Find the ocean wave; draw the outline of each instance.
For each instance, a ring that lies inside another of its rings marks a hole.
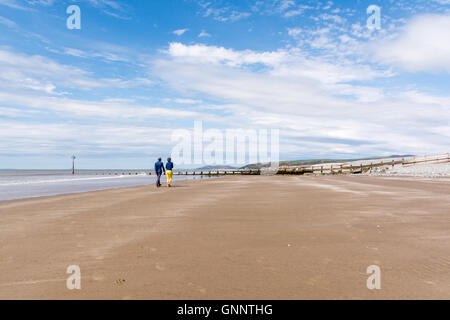
[[[0,183],[0,186],[5,186],[26,185],[36,184],[51,183],[57,183],[66,182],[79,181],[100,180],[117,179],[134,177],[139,176],[146,176],[144,175],[116,175],[118,176],[106,177],[100,177],[78,178],[67,178],[63,179],[43,180],[36,180],[34,181],[30,180],[17,182],[19,181],[4,183]]]

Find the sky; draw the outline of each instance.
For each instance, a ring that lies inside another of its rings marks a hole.
[[[150,168],[157,156],[168,157],[176,142],[171,138],[175,130],[193,130],[195,121],[202,121],[203,129],[225,129],[279,130],[280,160],[328,158],[343,159],[398,154],[430,155],[450,152],[450,0],[404,1],[364,1],[234,0],[129,0],[0,0],[0,168],[67,168],[71,166],[71,155],[76,154],[79,168]],[[67,7],[77,5],[80,9],[81,29],[69,29]],[[380,28],[369,28],[367,8],[371,5],[380,7]]]

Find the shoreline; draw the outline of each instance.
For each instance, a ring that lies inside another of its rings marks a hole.
[[[322,176],[236,176],[217,179],[178,181],[174,188],[141,186],[0,202],[0,267],[0,298],[5,299],[358,299],[450,299],[450,245],[448,212],[450,187],[450,180],[412,177]],[[82,290],[67,290],[65,282],[68,265],[80,265]],[[374,263],[382,269],[382,290],[368,290],[366,268]]]
[[[0,202],[5,201],[18,200],[32,198],[38,198],[44,196],[55,196],[67,194],[73,194],[98,191],[107,190],[113,190],[123,188],[145,186],[154,185],[156,181],[156,176],[126,176],[107,176],[103,177],[91,176],[86,177],[78,176],[56,180],[44,180],[0,183]],[[200,177],[196,176],[183,176],[174,176],[174,181],[187,181],[191,180],[217,178],[205,176]],[[162,178],[162,182],[165,182],[165,178]]]
[[[68,193],[52,195],[48,195],[31,197],[15,199],[7,200],[0,200],[0,211],[2,205],[17,202],[17,203],[35,200],[51,200],[56,197],[67,197],[72,198],[73,196],[86,195],[93,194],[101,192],[116,191],[132,191],[133,189],[144,188],[153,188],[157,190],[153,182],[143,185],[116,187],[105,189],[94,190],[88,191],[84,191]],[[185,182],[196,182],[198,179],[193,179],[189,180],[179,180]],[[168,187],[164,185],[159,189],[165,189]]]

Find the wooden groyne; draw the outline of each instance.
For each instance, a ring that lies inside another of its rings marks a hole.
[[[278,171],[278,174],[292,174],[296,175],[311,174],[333,175],[336,174],[357,174],[371,172],[378,168],[383,168],[394,167],[397,165],[407,166],[426,163],[432,164],[435,163],[445,163],[450,162],[450,153],[440,155],[417,157],[397,158],[373,160],[365,160],[343,163],[321,164],[305,166],[281,166]]]
[[[259,169],[222,169],[220,170],[198,170],[176,171],[175,170],[174,175],[189,175],[210,176],[217,176],[238,175],[260,175],[261,173]]]
[[[214,170],[178,170],[173,172],[173,175],[177,176],[184,175],[213,176],[239,175],[260,175],[260,169],[216,169]],[[107,172],[95,173],[95,175],[112,176],[112,175],[117,176],[125,176],[148,175],[155,175],[155,172],[151,171],[109,171]]]

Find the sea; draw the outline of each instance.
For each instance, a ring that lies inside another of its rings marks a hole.
[[[77,170],[73,176],[71,170],[0,170],[0,201],[66,194],[110,189],[136,186],[153,185],[156,183],[156,177],[154,173],[149,170]],[[181,180],[204,179],[208,179],[207,176],[181,176],[173,175],[174,182]],[[162,183],[166,182],[165,175],[161,179]]]

